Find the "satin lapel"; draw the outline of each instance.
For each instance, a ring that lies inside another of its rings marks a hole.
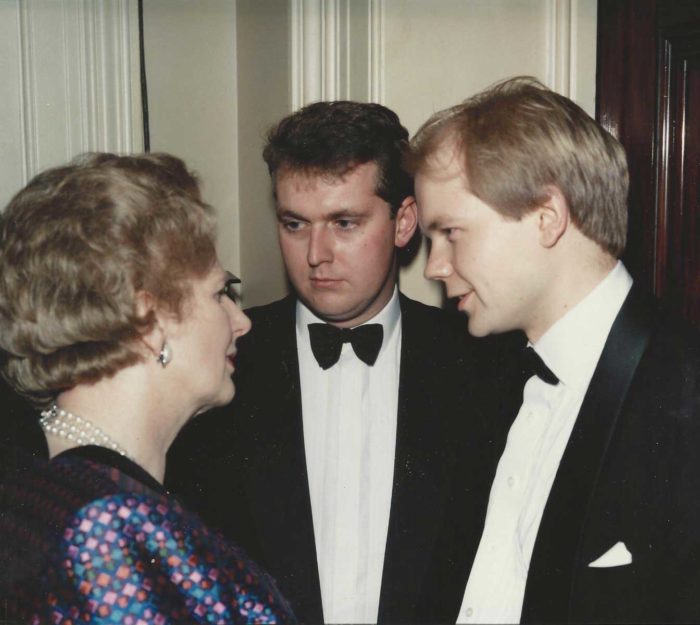
[[[616,318],[595,371],[561,462],[544,511],[530,563],[521,622],[566,622],[568,618],[571,588],[582,533],[586,520],[586,516],[616,423],[635,372],[651,335],[653,320],[653,307],[640,296],[633,287]]]
[[[298,618],[306,622],[323,622],[321,598],[304,445],[298,359],[296,345],[295,314],[295,299],[288,298],[283,301],[279,318],[260,321],[256,330],[260,335],[255,348],[261,351],[254,356],[261,364],[255,371],[260,375],[264,374],[264,380],[259,381],[257,404],[253,409],[255,433],[250,436],[255,445],[248,451],[254,459],[250,473],[250,502],[257,526],[260,544],[267,562],[276,564],[269,569],[287,595]]]
[[[420,574],[427,565],[448,485],[445,442],[442,430],[433,426],[441,414],[439,372],[430,366],[433,352],[440,347],[435,345],[433,328],[419,318],[420,311],[408,300],[401,296],[402,336],[394,477],[390,518],[384,563],[379,611],[379,622],[404,622],[413,611],[420,587]]]

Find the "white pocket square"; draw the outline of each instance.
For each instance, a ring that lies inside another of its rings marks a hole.
[[[588,564],[588,567],[597,568],[609,568],[627,565],[632,563],[632,555],[623,542],[619,541],[601,556]]]

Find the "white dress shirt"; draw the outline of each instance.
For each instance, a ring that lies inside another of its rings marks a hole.
[[[325,371],[319,366],[310,348],[308,324],[323,322],[302,304],[297,302],[296,327],[300,374],[305,449],[324,617],[326,623],[376,623],[391,503],[395,453],[401,337],[401,314],[397,289],[392,298],[380,313],[366,323],[382,323],[384,336],[382,346],[375,364],[370,367],[358,359],[349,343],[344,343],[338,363]]]
[[[484,529],[458,617],[458,623],[519,623],[531,557],[543,512],[561,460],[590,382],[612,325],[632,285],[632,279],[619,261],[614,269],[597,285],[591,293],[552,326],[533,347],[547,365],[560,380],[558,385],[549,385],[536,376],[531,377],[525,385],[522,405],[510,429],[505,449],[499,462],[491,490]]]

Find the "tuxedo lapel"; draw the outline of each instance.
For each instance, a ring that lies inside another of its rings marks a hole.
[[[638,295],[634,287],[622,307],[613,325],[588,389],[560,465],[545,508],[530,563],[521,622],[566,622],[568,618],[571,590],[580,541],[588,509],[620,411],[635,372],[650,337],[653,319],[653,308]]]
[[[321,597],[305,455],[295,323],[295,299],[287,298],[280,303],[279,315],[258,319],[253,315],[257,336],[253,349],[258,350],[254,356],[258,365],[255,370],[260,378],[251,411],[250,430],[246,438],[254,443],[254,448],[246,451],[251,459],[248,493],[264,563],[275,563],[269,570],[277,580],[284,594],[295,599],[292,606],[298,617],[305,622],[323,622]]]
[[[422,574],[435,539],[448,484],[449,449],[446,445],[445,433],[440,424],[444,413],[440,406],[442,391],[438,379],[442,372],[431,367],[432,352],[440,347],[435,345],[433,328],[421,317],[420,312],[411,301],[401,296],[402,322],[402,336],[394,475],[390,518],[384,562],[378,622],[405,622],[413,613],[413,607],[418,599]],[[449,400],[457,401],[453,393]]]

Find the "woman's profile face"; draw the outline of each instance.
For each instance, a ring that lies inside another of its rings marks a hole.
[[[191,279],[191,298],[185,303],[182,319],[169,325],[166,338],[173,353],[172,361],[168,366],[176,377],[175,391],[185,405],[190,406],[192,415],[212,407],[226,404],[233,398],[235,390],[231,377],[234,370],[234,358],[236,351],[236,340],[249,331],[252,323],[228,294],[227,284],[234,276],[222,269],[218,261],[205,277]]]

